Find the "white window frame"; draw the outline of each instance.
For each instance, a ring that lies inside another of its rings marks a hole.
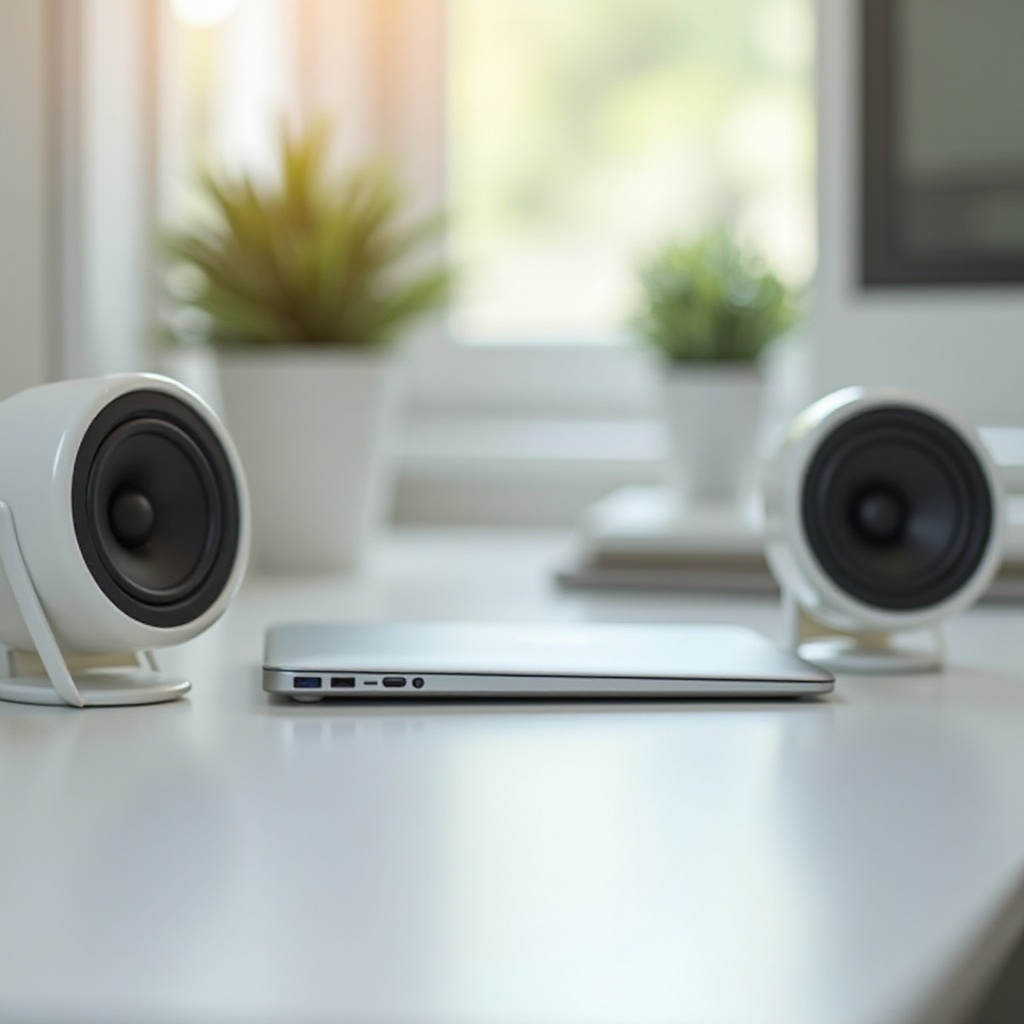
[[[5,329],[0,335],[4,372],[0,392],[5,395],[48,379],[136,369],[146,357],[143,342],[148,337],[155,284],[153,255],[152,166],[153,35],[151,6],[134,0],[45,0],[39,3],[7,2],[0,4],[0,118],[5,140],[4,172],[8,195],[17,199],[5,205],[0,241],[0,308],[4,309]]]
[[[51,32],[50,119],[52,141],[50,170],[54,226],[51,236],[55,247],[51,283],[54,330],[54,373],[61,378],[145,369],[149,363],[156,290],[155,131],[156,62],[154,6],[132,0],[77,0],[76,4],[47,0],[47,21]]]

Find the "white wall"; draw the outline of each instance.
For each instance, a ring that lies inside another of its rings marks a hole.
[[[858,105],[856,74],[859,60],[860,0],[818,0],[819,30],[819,268],[812,325],[816,355],[816,387],[821,393],[850,383],[909,387],[941,397],[981,424],[1024,425],[1024,287],[987,289],[959,287],[863,291],[858,283],[859,192]]]
[[[48,217],[49,171],[45,77],[46,16],[47,4],[17,0],[0,0],[0,224],[0,398],[47,379],[51,366],[50,348],[51,320],[48,314],[51,278],[49,232],[52,226]]]

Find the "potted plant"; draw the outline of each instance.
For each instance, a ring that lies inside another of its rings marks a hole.
[[[670,448],[668,476],[681,502],[738,502],[751,494],[756,470],[764,384],[760,361],[768,345],[793,326],[798,316],[795,295],[758,256],[719,227],[688,243],[672,240],[641,266],[642,302],[631,323],[640,339],[660,357],[663,367],[665,417]]]
[[[423,248],[438,231],[439,218],[408,219],[403,191],[385,164],[365,162],[336,175],[329,167],[330,130],[321,120],[301,133],[282,128],[279,173],[275,181],[261,184],[248,175],[204,173],[199,184],[213,211],[210,223],[196,229],[172,232],[165,240],[172,262],[167,278],[174,305],[170,331],[178,342],[210,346],[216,351],[225,419],[240,452],[253,500],[253,561],[264,568],[302,570],[354,566],[386,504],[389,487],[389,452],[396,420],[396,344],[414,319],[442,305],[450,292],[451,274]]]

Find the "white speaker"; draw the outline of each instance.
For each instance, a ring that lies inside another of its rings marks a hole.
[[[975,428],[956,413],[923,396],[897,390],[869,390],[854,387],[828,394],[797,417],[762,477],[766,558],[782,590],[790,642],[805,658],[838,671],[897,672],[934,670],[943,663],[940,623],[975,602],[991,583],[1001,561],[1004,499],[997,468]]]
[[[146,373],[51,383],[21,392],[0,403],[0,640],[6,647],[0,682],[0,700],[80,706],[151,703],[175,699],[189,690],[189,682],[158,673],[152,649],[185,642],[218,620],[239,587],[245,571],[249,544],[249,506],[242,468],[231,439],[214,413],[198,396],[174,380]]]

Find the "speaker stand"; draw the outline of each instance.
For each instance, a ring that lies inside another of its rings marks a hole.
[[[156,703],[178,699],[188,692],[191,684],[185,680],[165,677],[158,672],[152,652],[127,652],[100,659],[83,659],[75,665],[79,670],[73,675],[55,637],[35,589],[22,554],[11,508],[0,500],[0,562],[36,652],[7,651],[2,667],[5,671],[0,680],[0,700],[35,704],[84,706],[108,706]],[[20,664],[35,658],[38,670],[22,674]]]
[[[898,632],[882,630],[866,631],[842,630],[823,622],[805,609],[790,595],[785,595],[784,602],[787,640],[791,648],[807,661],[838,673],[888,675],[935,672],[942,667],[944,656],[941,633],[936,629],[919,631],[929,640],[928,646],[915,647],[896,643]]]

